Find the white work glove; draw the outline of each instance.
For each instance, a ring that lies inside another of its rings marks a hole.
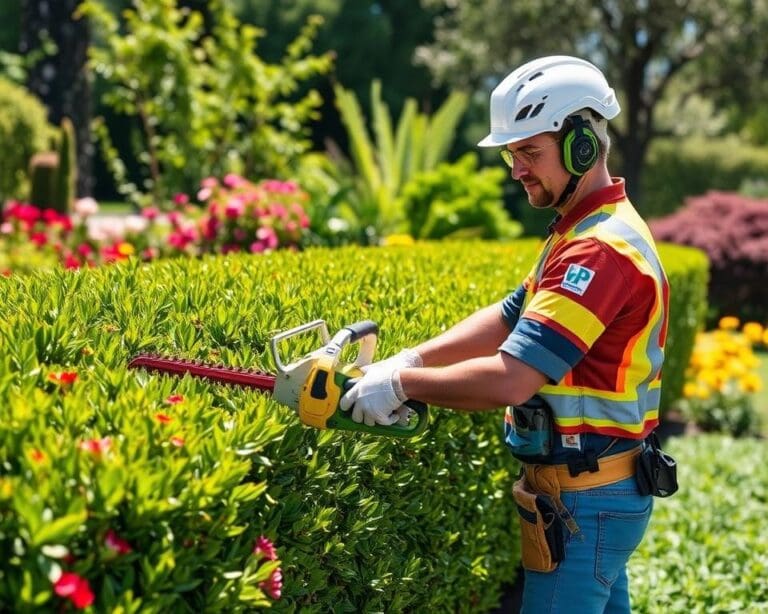
[[[398,353],[384,360],[360,367],[363,372],[367,373],[373,370],[386,370],[390,371],[404,368],[423,367],[423,362],[419,353],[413,349],[407,348],[402,350]]]
[[[402,389],[399,378],[399,371],[392,369],[374,369],[366,373],[355,386],[340,399],[340,408],[345,411],[352,409],[351,417],[356,422],[363,422],[370,427],[376,424],[391,425],[408,417],[408,409],[402,405],[407,400]]]

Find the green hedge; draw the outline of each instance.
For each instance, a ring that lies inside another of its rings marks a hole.
[[[670,440],[665,447],[677,459],[680,490],[670,499],[657,499],[647,535],[629,565],[633,610],[639,614],[656,613],[765,612],[768,608],[768,558],[765,553],[768,536],[765,519],[768,514],[768,467],[765,462],[765,442],[754,439],[740,439],[711,435],[700,435]]]
[[[703,328],[707,309],[707,286],[709,274],[709,262],[705,253],[695,248],[662,243],[657,246],[668,277],[670,288],[670,310],[667,348],[663,370],[663,380],[661,404],[662,416],[675,400],[680,399],[685,381],[685,374],[693,349],[696,333]]]
[[[323,316],[333,330],[358,319],[374,319],[382,326],[378,354],[383,357],[441,331],[459,319],[512,291],[533,260],[538,241],[507,244],[447,243],[395,248],[313,250],[256,257],[238,256],[111,266],[92,270],[0,278],[0,475],[0,550],[10,554],[0,562],[0,603],[13,603],[20,609],[58,607],[51,580],[61,569],[89,580],[99,612],[121,607],[126,611],[239,611],[267,602],[258,584],[274,569],[251,553],[261,533],[275,542],[284,579],[283,597],[273,605],[277,611],[486,611],[496,603],[503,583],[514,579],[518,558],[516,512],[509,493],[517,466],[502,444],[499,412],[472,415],[434,409],[432,426],[418,441],[408,442],[305,428],[291,412],[263,395],[188,379],[178,380],[125,370],[127,359],[142,350],[272,370],[267,344],[274,332]],[[695,297],[695,281],[685,284],[685,264],[669,266],[674,290]],[[685,335],[672,325],[670,355],[682,352]],[[130,552],[116,551],[109,543],[110,530],[130,546]],[[291,349],[298,355],[313,348],[312,339],[297,339]],[[78,373],[71,386],[53,381],[61,371]],[[677,262],[686,250],[661,248]],[[100,453],[96,443],[109,442]]]
[[[3,145],[0,155],[0,209],[4,200],[14,198],[23,199],[28,196],[29,183],[27,177],[30,159],[34,153],[50,149],[58,131],[48,123],[46,108],[36,97],[24,88],[0,77],[0,141]]]
[[[673,212],[682,206],[686,197],[704,194],[710,190],[727,191],[738,191],[745,182],[765,180],[768,175],[768,149],[748,144],[734,136],[724,137],[677,139],[660,139],[653,142],[643,171],[642,200],[639,209],[645,217],[660,217]]]

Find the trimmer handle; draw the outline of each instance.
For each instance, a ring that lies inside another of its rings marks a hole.
[[[351,410],[346,412],[339,409],[328,422],[329,428],[334,428],[386,436],[411,438],[420,435],[427,427],[429,420],[429,412],[427,404],[417,400],[409,399],[403,404],[414,412],[410,417],[408,425],[401,425],[396,423],[391,425],[384,425],[376,424],[372,426],[356,422],[351,418]],[[345,378],[342,384],[342,390],[346,393],[359,382],[359,378]]]

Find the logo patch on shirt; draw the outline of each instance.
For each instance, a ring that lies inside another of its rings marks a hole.
[[[575,264],[570,264],[567,270],[564,278],[560,287],[582,296],[595,276],[595,272],[585,267]]]
[[[561,437],[562,446],[566,448],[574,448],[579,449],[581,448],[580,441],[580,434],[562,434]]]

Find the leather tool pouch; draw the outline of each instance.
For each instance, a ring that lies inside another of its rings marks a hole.
[[[661,450],[656,433],[651,433],[646,439],[643,450],[638,456],[636,477],[639,491],[641,495],[652,495],[656,497],[667,497],[675,493],[678,489],[676,470],[676,460]]]
[[[526,480],[523,476],[513,484],[513,494],[520,517],[522,557],[522,565],[526,570],[541,572],[552,572],[564,557],[563,523],[550,496],[531,492],[527,488]]]

